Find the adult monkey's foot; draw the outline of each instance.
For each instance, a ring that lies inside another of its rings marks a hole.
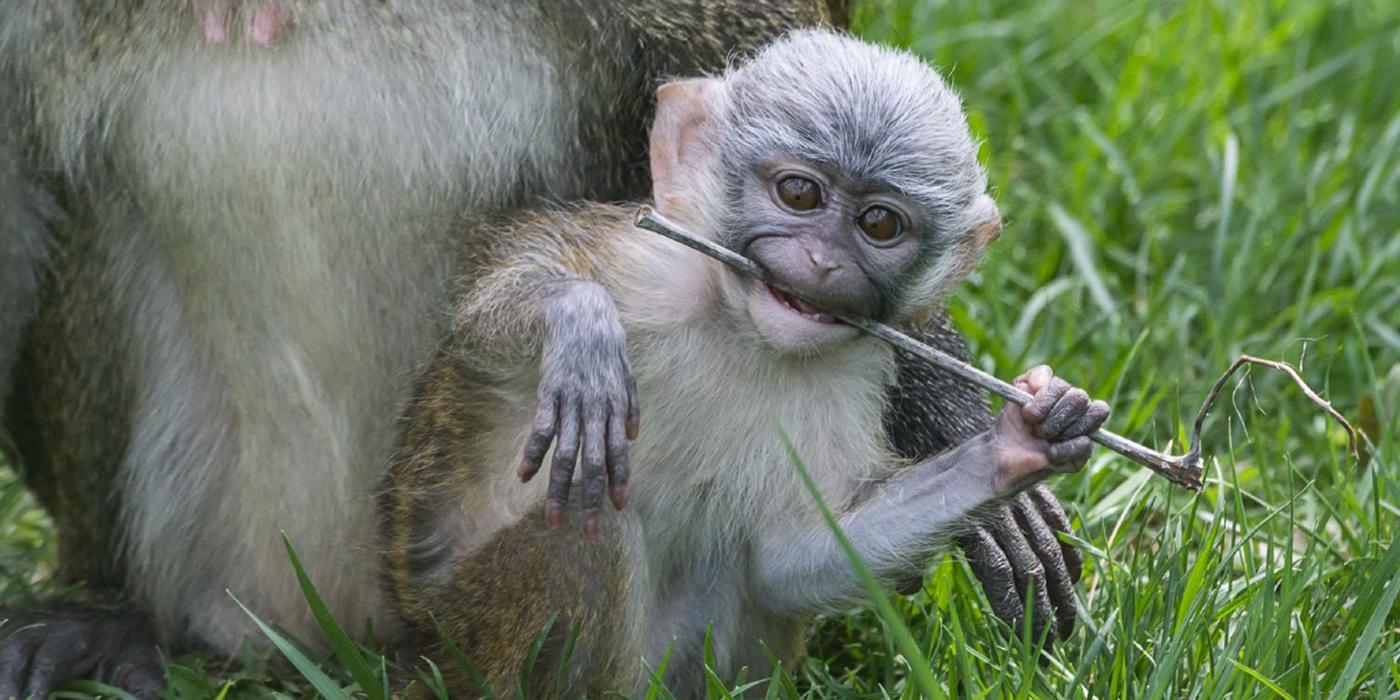
[[[61,604],[26,610],[1,610],[0,617],[5,622],[0,628],[0,699],[44,699],[56,688],[71,680],[88,679],[97,680],[121,689],[142,700],[157,700],[165,683],[164,665],[148,618],[126,605]]]
[[[1077,609],[1074,585],[1081,575],[1082,559],[1078,551],[1058,539],[1057,532],[1072,533],[1065,511],[1044,485],[1036,485],[999,505],[984,515],[973,529],[957,538],[975,575],[982,584],[994,613],[1018,631],[1027,612],[1025,602],[1029,596],[1033,637],[1039,638],[1049,625],[1048,641],[1067,639],[1073,630]]]

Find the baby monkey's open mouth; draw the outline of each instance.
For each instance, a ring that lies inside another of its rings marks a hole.
[[[842,323],[836,317],[829,313],[822,311],[803,301],[789,294],[778,289],[770,284],[764,283],[770,294],[785,306],[807,319],[817,323],[834,324]]]

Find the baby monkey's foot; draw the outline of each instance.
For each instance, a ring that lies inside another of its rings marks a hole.
[[[1055,376],[1048,366],[1041,365],[1016,378],[1015,385],[1033,396],[1025,406],[1007,404],[998,415],[992,435],[997,471],[995,483],[998,493],[1013,493],[1053,473],[1074,472],[1083,466],[1092,450],[1090,435],[1101,427],[1110,413],[1106,402],[1090,399],[1086,392]]]

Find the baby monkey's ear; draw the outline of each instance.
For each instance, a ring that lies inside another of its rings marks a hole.
[[[650,166],[653,183],[653,198],[656,209],[669,216],[680,214],[692,204],[690,200],[699,188],[696,179],[702,176],[711,153],[705,134],[718,121],[723,87],[722,81],[715,78],[700,78],[676,81],[664,84],[657,91],[657,106],[656,117],[650,133]]]
[[[989,244],[1000,236],[1002,229],[1002,221],[994,201],[988,196],[984,194],[979,197],[977,202],[973,206],[973,234],[978,243],[984,246]]]

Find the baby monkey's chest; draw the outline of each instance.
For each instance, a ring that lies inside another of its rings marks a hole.
[[[668,688],[702,693],[704,686],[703,676],[689,677],[708,665],[723,678],[732,679],[742,668],[761,677],[769,672],[769,652],[785,662],[796,660],[801,650],[803,621],[773,616],[758,605],[752,572],[751,547],[738,545],[731,550],[690,557],[654,572],[655,594],[642,627],[643,656],[654,669],[669,656],[671,669],[683,677],[667,676]]]

